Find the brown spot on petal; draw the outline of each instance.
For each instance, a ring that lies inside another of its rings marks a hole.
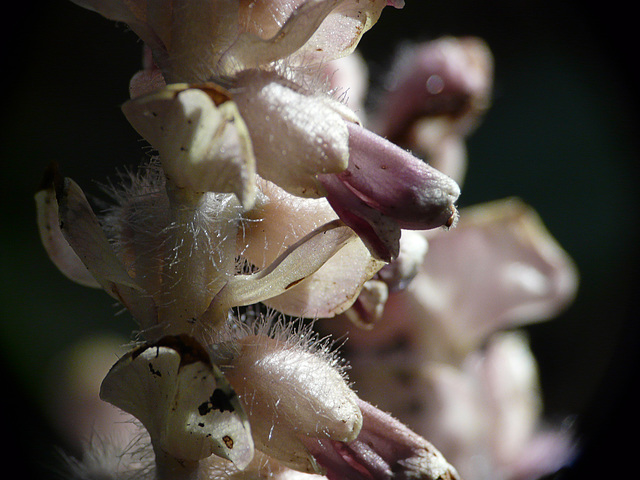
[[[230,436],[226,435],[223,438],[223,440],[228,449],[233,449],[234,443],[233,439]]]
[[[192,88],[196,88],[201,90],[210,96],[215,105],[218,106],[230,100],[231,96],[229,92],[225,89],[218,85],[214,83],[203,83],[201,84],[194,84],[189,86]]]
[[[287,290],[303,281],[307,277],[305,277],[295,280],[289,284],[285,287],[285,290]]]
[[[451,215],[447,220],[444,226],[448,229],[454,227],[456,224],[459,217],[459,214],[457,210],[453,205],[451,208]]]
[[[235,409],[231,402],[234,391],[229,394],[225,393],[222,389],[216,388],[212,394],[208,401],[202,403],[198,408],[200,415],[204,416],[213,410],[217,410],[220,412],[234,412]]]

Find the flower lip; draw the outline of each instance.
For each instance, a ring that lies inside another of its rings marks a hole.
[[[461,191],[456,182],[406,151],[383,138],[356,124],[348,123],[349,137],[349,166],[345,171],[335,175],[321,174],[316,176],[327,192],[327,198],[340,217],[359,234],[378,258],[387,260],[398,255],[399,229],[424,230],[443,226],[447,228],[453,226],[457,218],[457,211],[454,204]]]
[[[307,441],[307,446],[318,463],[327,470],[326,476],[331,480],[347,478],[354,480],[420,479],[425,480],[460,480],[457,472],[434,446],[394,418],[360,399],[357,400],[363,416],[363,425],[358,438],[349,442],[339,442],[331,440]]]
[[[360,200],[370,207],[393,219],[403,228],[418,230],[434,228],[443,225],[450,226],[454,203],[460,195],[460,189],[456,182],[401,148],[364,128],[354,124],[348,124],[350,156],[348,168],[337,175],[340,181]]]

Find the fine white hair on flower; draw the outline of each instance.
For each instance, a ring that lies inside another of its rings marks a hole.
[[[290,350],[318,356],[329,365],[339,371],[347,381],[346,372],[349,367],[345,360],[337,351],[342,342],[338,342],[330,335],[321,335],[314,329],[315,321],[301,318],[292,318],[262,304],[258,304],[237,310],[231,321],[226,323],[222,331],[217,332],[217,342],[229,345],[235,345],[249,337],[255,340],[255,346],[265,352],[269,351],[271,341],[277,342],[282,349]],[[209,348],[216,348],[215,344]],[[224,363],[220,366],[224,368]]]
[[[63,453],[62,477],[71,480],[126,480],[130,479],[143,480],[152,480],[156,479],[155,468],[155,457],[147,431],[136,421],[132,420],[139,428],[138,433],[129,438],[119,435],[100,435],[96,433],[85,443],[81,459]]]
[[[158,261],[178,262],[183,261],[176,248],[171,248],[171,258],[164,257],[165,241],[157,241],[171,236],[173,230],[183,227],[170,217],[170,200],[165,189],[166,177],[157,158],[139,167],[137,171],[126,170],[119,174],[119,181],[103,188],[115,202],[102,217],[103,225],[115,248],[123,257],[128,258],[126,250],[134,244],[136,249],[140,251],[154,252],[162,257]],[[231,194],[204,194],[204,199],[195,208],[190,208],[189,217],[184,225],[194,238],[196,242],[189,248],[194,251],[208,251],[215,266],[221,261],[215,245],[225,242],[227,234],[222,228],[212,229],[216,219],[224,212],[235,209],[238,223],[240,220],[241,207],[231,201]],[[134,258],[139,258],[138,254],[130,256]]]
[[[320,469],[302,441],[310,438],[327,439],[344,442],[354,440],[362,427],[362,415],[357,404],[357,396],[346,381],[344,364],[334,352],[330,337],[321,337],[312,330],[312,326],[299,321],[288,322],[281,316],[258,315],[255,320],[229,328],[234,337],[221,344],[212,356],[225,357],[219,365],[236,392],[248,416],[254,441],[258,449],[287,467],[310,473],[321,473]]]

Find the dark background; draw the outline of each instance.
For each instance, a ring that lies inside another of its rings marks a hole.
[[[575,260],[581,273],[580,291],[575,303],[557,319],[527,328],[540,366],[548,418],[558,422],[572,414],[583,450],[575,465],[558,475],[562,478],[597,478],[620,476],[635,460],[639,423],[637,394],[631,390],[639,383],[637,282],[638,206],[638,52],[631,12],[618,1],[598,3],[509,0],[408,0],[404,11],[386,9],[379,24],[365,36],[360,48],[369,62],[373,81],[385,71],[399,39],[424,40],[446,34],[482,36],[496,57],[495,102],[481,127],[469,140],[470,163],[460,206],[516,195],[535,207],[552,233]],[[140,141],[118,108],[127,97],[128,79],[140,66],[140,45],[132,32],[63,0],[16,5],[2,32],[4,58],[0,142],[2,173],[0,328],[0,378],[6,385],[0,396],[9,448],[1,450],[5,461],[22,465],[21,477],[52,478],[59,441],[43,415],[47,404],[46,378],[60,353],[77,341],[99,332],[119,332],[127,337],[134,324],[126,315],[115,316],[117,309],[106,294],[73,284],[58,273],[41,248],[36,228],[33,197],[47,163],[54,160],[89,193],[99,193],[97,183],[112,177],[117,166],[137,164],[143,157]]]

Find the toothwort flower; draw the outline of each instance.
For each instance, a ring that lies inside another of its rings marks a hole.
[[[273,324],[260,313],[252,324],[238,309],[261,302],[280,312],[299,317],[332,317],[350,308],[365,285],[385,263],[398,255],[401,229],[426,229],[454,225],[458,184],[408,152],[364,128],[354,113],[336,98],[324,71],[328,62],[352,52],[363,33],[374,24],[385,6],[403,7],[401,0],[324,0],[290,1],[230,0],[149,2],[92,0],[75,2],[129,25],[145,43],[144,68],[130,82],[131,99],[122,106],[126,118],[158,154],[109,190],[115,205],[98,216],[78,185],[51,166],[36,197],[40,235],[54,263],[71,279],[88,286],[103,288],[130,312],[141,327],[137,343],[112,366],[101,384],[99,397],[131,415],[142,425],[147,446],[121,458],[134,459],[113,472],[113,463],[93,466],[114,449],[95,450],[73,470],[77,476],[109,475],[159,479],[290,476],[296,472],[326,475],[328,479],[457,478],[457,473],[431,444],[382,411],[359,399],[349,385],[338,358],[307,329]]]

